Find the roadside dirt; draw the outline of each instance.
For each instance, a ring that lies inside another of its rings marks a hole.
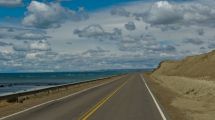
[[[157,82],[156,82],[157,80],[151,77],[149,73],[145,73],[144,76],[144,77],[147,81],[153,93],[156,97],[161,105],[165,112],[168,116],[170,119],[171,120],[189,120],[186,116],[186,112],[182,111],[179,109],[171,105],[171,102],[180,95],[178,95],[178,94],[174,92],[169,90],[169,89],[162,86]]]
[[[82,90],[98,85],[105,83],[111,82],[112,81],[117,80],[123,77],[124,75],[120,76],[117,76],[100,80],[90,82],[86,83],[77,84],[72,86],[67,89],[57,91],[53,91],[48,93],[47,92],[41,93],[37,95],[33,95],[24,100],[22,103],[16,103],[18,102],[11,103],[4,101],[0,101],[0,118],[4,116],[9,115],[13,113],[15,113],[34,106],[48,101],[63,97]]]
[[[155,74],[145,74],[146,79],[147,78],[150,85],[153,91],[169,115],[172,120],[214,120],[215,116],[215,85],[214,81],[202,80],[192,78],[175,76],[166,76]]]

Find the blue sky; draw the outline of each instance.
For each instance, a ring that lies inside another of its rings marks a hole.
[[[2,0],[0,3],[0,62],[1,72],[15,72],[70,71],[79,71],[109,69],[122,69],[151,68],[156,67],[162,60],[171,59],[179,59],[189,55],[204,53],[214,49],[215,46],[214,37],[215,3],[213,0],[171,0],[167,1],[151,0],[69,0],[38,0],[34,1],[28,0]]]
[[[100,9],[104,9],[105,8],[113,5],[122,4],[135,1],[139,1],[137,0],[88,0],[90,1],[82,0],[66,0],[61,2],[61,5],[68,8],[76,10],[80,7],[84,7],[87,11],[92,11]],[[19,17],[19,18],[23,17],[26,10],[26,6],[28,6],[29,5],[31,0],[24,0],[22,5],[15,7],[1,6],[0,9],[0,17],[8,17],[6,16],[15,17]],[[46,1],[46,3],[56,1],[54,0],[46,0]],[[39,1],[45,1],[45,0],[36,0]]]
[[[113,5],[121,4],[130,2],[139,1],[137,0],[88,0],[90,1],[82,0],[71,0],[73,1],[68,1],[70,2],[66,1],[62,2],[62,5],[66,7],[73,8],[71,9],[76,9],[81,6],[82,6],[87,10],[91,11],[99,9],[103,9],[103,8],[112,6]]]

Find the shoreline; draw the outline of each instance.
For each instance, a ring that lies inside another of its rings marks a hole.
[[[32,94],[36,94],[42,92],[52,90],[64,88],[74,85],[79,84],[91,82],[105,79],[112,78],[112,77],[124,75],[125,74],[118,74],[120,75],[115,75],[104,77],[99,78],[95,79],[91,79],[83,81],[76,82],[64,84],[57,85],[44,87],[41,88],[41,87],[29,89],[30,90],[22,90],[19,92],[20,91],[16,92],[12,92],[11,94],[1,95],[0,93],[0,103],[3,100],[10,98],[9,99],[12,97],[12,98],[15,97],[23,96]]]
[[[53,87],[40,90],[33,91],[10,95],[2,97],[0,97],[0,118],[4,116],[12,114],[29,108],[48,101],[57,99],[74,93],[88,88],[106,83],[116,80],[117,80],[125,76],[127,74],[121,74],[119,75],[115,75],[103,78],[79,82],[78,83],[66,84]]]

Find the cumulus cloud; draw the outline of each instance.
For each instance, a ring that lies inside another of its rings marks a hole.
[[[115,15],[127,17],[129,16],[134,18],[139,21],[142,20],[152,26],[159,27],[164,31],[169,30],[177,30],[184,26],[185,27],[194,25],[199,26],[206,26],[211,27],[215,26],[214,22],[215,18],[215,8],[208,4],[203,4],[199,2],[191,1],[193,2],[181,2],[181,3],[165,1],[159,1],[155,2],[152,2],[142,8],[142,10],[138,11],[127,11],[123,8],[118,8],[111,14]],[[210,1],[211,4],[214,4],[213,1]]]
[[[158,45],[158,46],[151,48],[151,50],[156,51],[161,53],[164,52],[168,53],[169,51],[170,53],[173,52],[173,54],[176,50],[175,46],[169,45]]]
[[[77,30],[79,29],[74,30],[74,34],[76,34],[80,37],[89,37],[100,36],[104,34],[105,32],[101,26],[97,24],[93,25],[90,25],[85,28],[82,30]]]
[[[6,39],[21,40],[45,40],[50,38],[52,37],[48,36],[46,32],[42,30],[36,29],[31,29],[21,28],[9,27],[5,27],[1,28],[0,26],[0,39]]]
[[[130,12],[129,12],[125,9],[121,7],[116,7],[112,9],[110,13],[112,14],[110,15],[117,15],[121,16],[128,17],[130,16]]]
[[[0,6],[11,7],[20,6],[22,4],[22,0],[0,0]]]
[[[86,51],[81,54],[84,56],[89,56],[87,57],[94,56],[105,56],[107,52],[108,54],[109,50],[106,50],[100,47],[95,48],[97,49],[91,49]]]
[[[204,29],[197,29],[198,36],[199,35],[201,36],[204,35],[205,31],[204,33]]]
[[[168,56],[173,56],[177,51],[174,44],[165,44],[159,42],[153,35],[149,34],[143,34],[139,36],[129,36],[123,37],[123,38],[119,44],[118,43],[119,49],[120,51],[135,52],[133,53],[137,52],[141,52],[148,56],[148,55],[159,56],[165,54],[166,58]],[[165,43],[165,41],[163,42]]]
[[[41,41],[37,41],[29,42],[27,41],[13,44],[13,49],[17,51],[28,51],[26,52],[35,51],[50,51],[51,49],[51,48],[48,42],[44,40],[39,40]]]
[[[195,45],[202,45],[204,43],[201,39],[197,38],[188,38],[183,41],[183,42],[187,44],[188,43]]]
[[[51,46],[47,39],[48,39],[47,33],[42,30],[34,29],[21,28],[11,27],[0,27],[0,30],[3,35],[1,39],[0,37],[0,58],[1,62],[0,67],[5,67],[5,71],[13,69],[16,69],[20,71],[24,70],[24,71],[29,69],[32,65],[32,70],[45,69],[47,69],[40,66],[45,66],[39,61],[46,61],[46,64],[52,64],[47,62],[55,58],[55,56],[52,52],[51,47]]]
[[[156,1],[147,2],[136,2],[131,4],[121,5],[114,8],[109,8],[99,11],[92,12],[92,18],[85,22],[73,22],[88,19],[89,16],[82,7],[77,11],[73,11],[65,8],[59,3],[47,2],[35,2],[40,4],[34,6],[30,4],[25,15],[25,19],[30,22],[25,22],[25,28],[20,29],[14,27],[0,28],[0,67],[10,70],[11,69],[21,71],[56,71],[89,70],[123,68],[147,68],[154,67],[162,60],[182,57],[196,53],[205,52],[214,48],[214,37],[213,33],[214,27],[214,6],[209,4],[202,4],[198,1],[181,2],[169,1]],[[60,29],[47,29],[51,27],[57,27],[61,25]],[[69,19],[72,22],[64,22]],[[37,28],[46,28],[45,30]],[[83,47],[84,43],[88,45]],[[70,44],[72,45],[65,45],[65,43]],[[203,40],[211,40],[206,42]],[[61,16],[64,20],[60,19]]]
[[[212,43],[208,45],[209,50],[210,49],[214,49],[215,47],[215,43]]]
[[[132,31],[136,29],[135,23],[131,21],[129,21],[129,22],[125,24],[125,28],[130,31]]]
[[[13,49],[16,51],[30,51],[30,48],[28,43],[26,42],[22,42],[24,43],[19,43],[13,44]]]
[[[106,32],[101,26],[97,24],[92,24],[94,25],[90,25],[86,27],[81,30],[77,29],[73,31],[75,32],[72,32],[77,35],[82,38],[82,37],[85,38],[92,38],[103,41],[104,40],[116,40],[120,39],[121,35],[121,30],[117,28],[115,28],[114,27],[113,32]]]
[[[30,31],[32,32],[26,32],[18,34],[14,36],[14,39],[21,40],[45,40],[49,38],[51,38],[45,34],[47,33],[40,32],[36,32]]]
[[[87,19],[89,17],[87,13],[85,12],[83,8],[82,9],[81,7],[77,13],[74,11],[67,9],[63,7],[58,3],[44,3],[36,1],[32,1],[28,7],[27,8],[28,11],[27,12],[22,22],[24,25],[29,26],[40,28],[59,27],[61,24],[63,22],[70,19],[74,21],[78,21]]]
[[[65,9],[57,3],[53,3],[47,4],[36,1],[32,1],[28,7],[27,10],[28,10],[27,14],[23,20],[23,24],[27,26],[33,26],[41,28],[53,27],[57,27],[61,24],[58,23],[60,22],[66,18],[68,17],[69,11]]]
[[[51,49],[49,43],[46,41],[42,40],[40,41],[35,41],[31,43],[30,43],[29,47],[30,45],[30,49],[34,50],[45,51],[49,51]]]
[[[11,45],[2,45],[4,46],[0,46],[0,53],[7,54],[12,54],[14,51]]]
[[[146,21],[154,25],[167,24],[171,24],[181,21],[183,18],[183,14],[179,11],[178,10],[177,6],[175,6],[171,4],[167,1],[158,1],[160,2],[156,2],[154,5],[153,4],[150,10],[148,11]]]
[[[27,58],[25,59],[31,59],[29,60],[37,59],[41,53],[37,52],[30,52],[32,53],[27,53],[25,57]]]
[[[0,46],[7,46],[12,44],[0,41]]]
[[[78,22],[79,21],[85,20],[89,18],[90,18],[89,14],[87,13],[83,7],[81,7],[77,10],[79,11],[74,12],[73,10],[73,15],[70,16],[70,20]]]

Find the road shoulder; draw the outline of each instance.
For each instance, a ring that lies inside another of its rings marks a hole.
[[[68,89],[54,92],[49,93],[45,93],[37,95],[34,95],[28,99],[27,98],[24,102],[20,103],[15,102],[11,103],[5,102],[0,102],[0,118],[5,116],[9,115],[25,110],[38,105],[51,101],[67,96],[83,90],[91,88],[95,86],[98,86],[104,84],[109,83],[113,81],[117,80],[123,77],[124,77],[124,75],[122,76],[117,76],[109,78],[103,79],[105,80],[100,80],[86,83],[78,84],[73,86]]]
[[[158,100],[160,104],[161,104],[163,108],[166,112],[169,118],[169,119],[174,120],[187,120],[185,116],[186,116],[186,113],[185,113],[171,105],[172,100],[176,98],[178,96],[177,93],[176,93],[172,91],[167,88],[165,88],[158,83],[154,81],[156,80],[152,78],[149,73],[146,73],[143,75],[146,80],[147,78],[147,82],[151,90]]]

